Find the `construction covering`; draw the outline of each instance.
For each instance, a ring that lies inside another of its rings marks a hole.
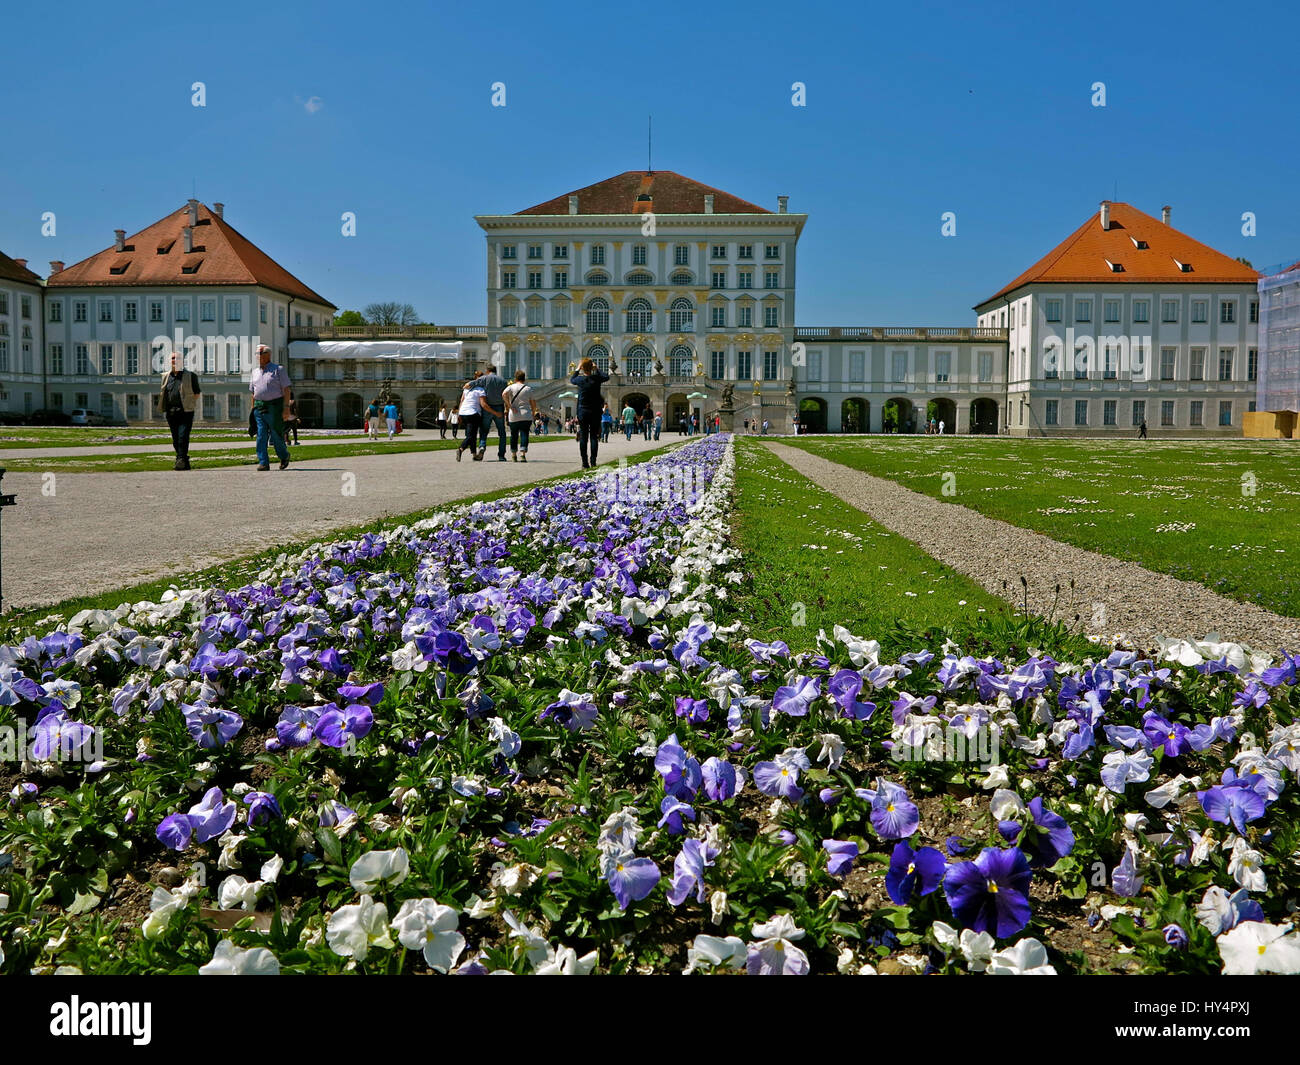
[[[1300,411],[1300,262],[1264,270],[1259,283],[1260,302],[1259,339],[1259,410],[1263,412]]]
[[[400,361],[437,360],[458,360],[462,353],[462,342],[411,342],[395,340],[371,340],[367,341],[292,341],[289,354],[293,358],[344,360],[392,359]]]

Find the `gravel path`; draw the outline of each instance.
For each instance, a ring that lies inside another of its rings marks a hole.
[[[770,449],[801,474],[993,593],[1018,606],[1025,601],[1020,577],[1027,578],[1029,609],[1069,622],[1077,614],[1086,633],[1100,635],[1126,634],[1135,641],[1154,648],[1158,636],[1201,639],[1212,632],[1262,651],[1300,647],[1300,621],[1222,597],[1198,584],[1147,570],[1138,564],[1080,549],[952,503],[945,502],[786,445],[769,444]],[[1062,588],[1053,613],[1057,582]]]
[[[96,594],[169,575],[183,585],[187,574],[286,542],[324,536],[332,530],[451,502],[457,499],[580,470],[577,442],[571,436],[530,449],[529,463],[497,462],[494,432],[484,462],[457,461],[453,451],[311,459],[300,452],[287,470],[262,472],[246,466],[176,472],[59,474],[49,483],[38,473],[11,472],[3,478],[3,491],[17,494],[17,505],[3,510],[3,603],[15,607],[54,603],[75,596]],[[614,436],[599,448],[602,465],[679,439],[674,435],[656,443]],[[54,495],[42,494],[43,484],[53,484]]]
[[[62,458],[66,457],[149,454],[161,453],[172,454],[173,450],[169,437],[157,442],[135,443],[124,441],[93,445],[46,446],[0,448],[0,468],[4,467],[5,458]],[[251,457],[255,451],[254,442],[246,434],[235,439],[221,441],[205,440],[201,434],[191,438],[190,451],[223,450],[246,448]],[[370,443],[368,436],[359,430],[346,435],[332,436],[300,436],[298,443],[290,445],[291,449],[308,446]],[[406,430],[393,440],[426,442],[440,439],[437,430]],[[538,443],[566,434],[551,433],[535,437]],[[377,440],[382,443],[387,440],[386,429]]]

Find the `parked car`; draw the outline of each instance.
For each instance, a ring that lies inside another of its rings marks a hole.
[[[86,409],[78,408],[70,411],[71,424],[76,425],[97,426],[106,424],[106,420],[100,413]]]
[[[70,416],[65,410],[51,409],[38,409],[27,417],[27,424],[36,425],[67,426],[72,424]]]

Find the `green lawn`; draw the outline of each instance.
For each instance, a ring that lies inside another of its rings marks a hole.
[[[140,426],[122,427],[88,426],[59,427],[55,426],[0,426],[0,451],[10,449],[99,446],[115,444],[133,446],[153,444],[170,444],[170,434],[165,424],[160,426]],[[236,427],[215,429],[196,429],[192,437],[195,442],[222,441],[234,441],[248,436]]]
[[[753,439],[739,438],[736,445],[736,474],[733,537],[743,553],[747,582],[734,594],[727,613],[745,619],[747,628],[757,639],[783,639],[795,650],[812,648],[820,627],[829,634],[838,623],[857,635],[905,650],[918,649],[912,633],[933,628],[969,631],[982,615],[1006,616],[1010,610],[996,597],[796,472]]]
[[[1289,442],[1230,440],[1150,441],[1028,440],[876,436],[828,440],[783,440],[831,460],[1083,548],[1136,562],[1150,569],[1200,583],[1228,597],[1254,603],[1286,616],[1300,617],[1300,570],[1290,569],[1289,560],[1300,558],[1300,449]]]

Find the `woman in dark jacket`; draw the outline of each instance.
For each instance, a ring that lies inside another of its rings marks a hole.
[[[573,375],[571,382],[578,390],[577,408],[579,448],[583,469],[597,465],[597,455],[601,432],[601,419],[604,401],[599,387],[610,380],[609,376],[598,369],[593,359],[588,357],[581,361],[578,372]]]

